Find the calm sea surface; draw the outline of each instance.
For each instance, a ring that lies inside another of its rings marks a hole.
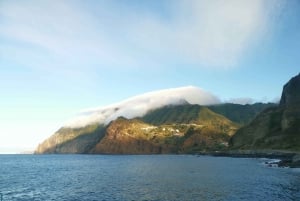
[[[246,201],[279,201],[300,200],[300,169],[269,168],[263,165],[263,159],[249,159],[216,157],[184,155],[128,155],[124,156],[114,155],[0,155],[0,191],[3,201],[12,200],[116,200],[126,201],[137,200],[193,200],[206,201],[210,200],[229,201],[241,200]]]

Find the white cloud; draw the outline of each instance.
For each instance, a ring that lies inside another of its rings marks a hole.
[[[144,13],[133,7],[123,5],[123,9],[116,4],[110,2],[102,3],[95,3],[96,12],[92,12],[88,7],[73,1],[4,1],[1,6],[0,13],[2,20],[0,27],[0,36],[16,42],[8,45],[17,52],[25,47],[36,53],[27,58],[24,56],[24,62],[28,62],[36,68],[51,68],[55,70],[62,67],[87,71],[93,65],[119,68],[131,66],[146,66],[150,63],[154,65],[164,64],[176,60],[182,60],[188,63],[195,63],[205,66],[220,68],[235,66],[243,55],[255,41],[264,37],[265,31],[270,29],[274,15],[279,11],[278,1],[254,0],[250,1],[238,0],[208,0],[190,0],[186,1],[173,1],[168,4],[167,11],[170,15],[167,20],[163,19],[156,10]],[[51,65],[49,66],[49,58],[42,60],[37,65],[29,61],[38,58],[35,54],[51,54]],[[43,52],[32,47],[41,48]],[[1,54],[6,50],[0,48]],[[12,58],[13,54],[5,55]],[[118,13],[122,10],[122,16]]]
[[[123,62],[130,65],[133,61],[126,53],[121,51],[119,47],[110,36],[110,31],[103,26],[101,22],[106,19],[99,19],[88,14],[88,10],[81,9],[77,5],[70,2],[62,1],[46,1],[40,2],[30,1],[22,2],[4,2],[0,9],[0,14],[3,20],[0,26],[0,36],[9,42],[2,44],[0,48],[1,54],[12,60],[16,59],[25,65],[35,69],[43,69],[53,71],[61,70],[67,72],[69,68],[73,71],[80,70],[84,71],[93,70],[93,65],[114,66],[123,64]],[[6,53],[6,49],[11,49],[12,51]]]
[[[140,117],[146,114],[148,111],[162,107],[166,105],[182,104],[186,101],[191,104],[207,105],[220,103],[220,100],[214,95],[200,88],[189,86],[190,87],[185,87],[169,89],[158,91],[151,92],[130,98],[119,103],[118,103],[103,107],[85,110],[75,118],[71,120],[64,125],[67,127],[82,127],[91,123],[104,123],[106,124],[115,119],[121,116],[128,118]]]
[[[281,6],[276,1],[252,0],[254,1],[232,0],[204,0],[200,1],[194,0],[180,1],[173,12],[173,21],[166,23],[152,16],[146,18],[134,27],[132,35],[136,35],[137,44],[144,45],[145,49],[151,50],[151,53],[158,52],[163,55],[167,54],[175,55],[189,62],[196,63],[209,67],[224,68],[235,66],[251,46],[261,39],[265,38],[267,33],[272,27],[273,19],[280,10]]]
[[[263,103],[279,103],[280,99],[280,97],[276,97],[272,99],[271,99],[264,97],[263,97],[259,99],[255,99],[248,97],[241,97],[239,98],[232,98],[228,100],[224,101],[224,102],[228,103],[232,103],[244,105],[246,104]]]
[[[255,101],[251,98],[245,97],[241,97],[243,98],[234,98],[227,100],[229,101],[224,101],[230,103],[245,105],[246,104],[253,104]]]
[[[280,102],[281,98],[282,97],[277,96],[279,97],[276,97],[270,100],[269,102],[273,103],[277,103],[276,104]]]

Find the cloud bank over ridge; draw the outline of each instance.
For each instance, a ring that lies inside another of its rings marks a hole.
[[[149,111],[155,109],[168,105],[172,105],[183,104],[187,102],[191,104],[207,105],[216,104],[220,103],[220,100],[214,95],[200,88],[192,86],[185,87],[175,88],[151,92],[136,96],[128,99],[121,102],[106,106],[97,108],[89,109],[83,111],[76,117],[65,123],[64,127],[83,127],[87,125],[92,123],[107,124],[111,121],[121,116],[128,118],[140,117],[144,115]]]

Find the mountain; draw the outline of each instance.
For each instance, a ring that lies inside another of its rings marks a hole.
[[[300,151],[300,73],[298,75],[292,78],[289,82],[284,85],[280,102],[281,103],[277,106],[272,107],[265,110],[261,113],[249,124],[237,131],[237,133],[230,139],[230,144],[233,149],[272,149],[289,150]]]
[[[142,117],[148,112],[152,110],[160,108],[167,105],[175,105],[190,104],[207,105],[216,104],[220,103],[219,99],[215,96],[199,88],[191,86],[183,87],[163,90],[151,92],[136,96],[115,104],[110,105],[103,107],[98,108],[94,108],[83,111],[76,117],[65,123],[65,127],[77,128],[86,126],[94,123],[103,124],[107,124],[121,116],[130,119],[137,117]]]
[[[115,154],[113,153],[123,154],[182,153],[187,153],[206,150],[218,150],[226,147],[230,136],[233,135],[239,126],[235,123],[222,116],[211,111],[207,107],[196,105],[184,104],[186,105],[171,105],[153,110],[141,118],[128,119],[123,117],[120,117],[112,121],[106,126],[97,124],[93,124],[82,128],[71,128],[63,127],[48,139],[38,146],[35,153],[98,153]],[[155,114],[161,114],[166,112],[166,114],[154,119],[147,121],[142,119],[147,119]]]
[[[229,103],[225,103],[223,104],[213,105],[208,107],[208,108],[217,113],[221,114],[226,117],[232,121],[240,124],[241,125],[245,125],[249,123],[256,116],[262,111],[270,107],[276,106],[276,104],[272,103],[259,103],[242,105],[238,104]]]
[[[225,147],[231,135],[237,130],[238,126],[223,116],[210,111],[208,108],[197,105],[180,105],[178,106],[168,106],[152,111],[140,119],[129,119],[119,118],[108,125],[105,136],[96,146],[92,151],[94,153],[128,153],[132,154],[151,153],[187,153],[195,151],[211,150],[220,149],[221,146]],[[163,114],[160,118],[145,121],[140,120],[142,119],[148,119],[155,114]]]
[[[41,153],[45,154],[50,153],[87,153],[96,145],[98,141],[102,139],[105,134],[105,126],[94,123],[93,124],[85,126],[81,128],[77,128],[63,127],[60,129],[53,135],[47,139],[37,147],[35,153],[41,154]]]
[[[173,106],[171,105],[166,106],[159,109],[153,110],[149,112],[144,116],[141,119],[145,122],[156,125],[169,124],[175,123],[178,124],[201,124],[202,121],[213,123],[218,123],[218,120],[222,118],[223,121],[229,121],[226,119],[224,119],[224,117],[208,109],[208,107],[197,105],[184,104],[184,105]]]
[[[115,154],[170,153],[187,153],[212,150],[221,150],[227,147],[229,139],[236,131],[244,120],[248,118],[254,118],[255,112],[247,112],[255,110],[256,106],[229,105],[232,113],[228,112],[228,104],[221,105],[218,99],[214,96],[196,87],[184,87],[180,88],[165,90],[143,94],[112,105],[83,111],[75,118],[68,122],[53,135],[40,144],[34,152],[39,154],[46,153],[104,153]],[[234,116],[238,120],[235,122],[230,120],[226,115],[230,117]],[[223,111],[224,115],[222,113],[214,112],[212,109]],[[203,105],[219,104],[214,106],[203,106]],[[268,107],[265,105],[258,108]],[[230,115],[233,113],[239,115]],[[249,109],[242,109],[245,107]]]

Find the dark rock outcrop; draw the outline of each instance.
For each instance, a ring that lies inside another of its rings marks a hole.
[[[300,166],[300,155],[298,154],[294,154],[296,155],[292,155],[294,156],[286,159],[282,159],[278,164],[279,167],[284,167],[299,168]]]
[[[297,105],[300,107],[300,72],[299,74],[291,79],[288,83],[284,85],[282,94],[280,102],[280,106],[283,107],[287,107]]]

